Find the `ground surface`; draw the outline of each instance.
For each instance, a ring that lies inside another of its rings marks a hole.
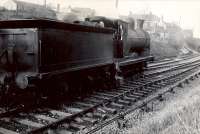
[[[159,101],[152,112],[146,113],[138,120],[134,121],[134,123],[130,126],[133,127],[127,130],[119,132],[121,133],[138,134],[199,134],[200,132],[200,78],[199,78],[194,81],[189,84],[190,85],[185,85],[184,88],[180,88],[180,87],[175,90],[176,94],[170,94],[166,96],[164,101],[160,102]]]

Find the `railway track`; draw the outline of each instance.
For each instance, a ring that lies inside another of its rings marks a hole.
[[[106,91],[97,91],[90,95],[86,98],[82,99],[78,99],[70,104],[63,104],[56,108],[36,108],[30,112],[18,111],[14,114],[5,112],[4,114],[0,115],[0,133],[9,133],[13,134],[22,133],[46,133],[50,132],[63,133],[93,133],[97,132],[107,125],[111,123],[119,120],[128,114],[138,109],[144,107],[148,103],[156,99],[161,98],[163,94],[173,91],[174,87],[181,86],[181,83],[186,82],[191,79],[200,74],[199,70],[200,68],[200,63],[199,59],[195,59],[180,65],[168,68],[162,71],[158,69],[158,70],[150,73],[146,73],[138,75],[132,78],[127,79],[122,82],[119,88]]]
[[[192,54],[194,55],[189,55],[185,56],[175,57],[172,59],[165,60],[158,62],[156,61],[148,64],[148,68],[146,69],[154,69],[159,67],[163,67],[172,65],[179,64],[186,62],[192,59],[200,57],[199,56],[199,54]]]

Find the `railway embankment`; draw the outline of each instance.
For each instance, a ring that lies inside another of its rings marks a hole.
[[[182,37],[181,37],[178,39],[174,38],[173,40],[168,39],[164,40],[157,39],[153,37],[151,39],[151,50],[150,48],[151,54],[155,57],[155,61],[157,59],[162,59],[166,58],[173,57],[186,54],[193,53],[198,53],[200,50],[200,40],[196,38],[189,38],[185,39]]]
[[[132,123],[129,123],[129,129],[125,129],[126,133],[133,134],[199,134],[200,132],[200,80],[199,78],[189,84],[182,87],[176,88],[175,93],[176,94],[170,94],[164,97],[163,101],[158,103],[154,106],[153,111],[147,112],[144,113],[141,117],[136,120],[132,121]]]

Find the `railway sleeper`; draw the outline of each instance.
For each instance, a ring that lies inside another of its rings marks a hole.
[[[87,122],[91,125],[93,125],[97,123],[99,121],[97,119],[89,117],[82,117],[82,121],[83,120]]]
[[[109,104],[111,107],[122,109],[124,108],[124,105],[114,102],[113,102]]]
[[[107,92],[116,96],[118,96],[124,93],[125,92],[117,89],[115,90],[117,91],[115,91],[109,92],[111,91]]]
[[[142,83],[138,83],[134,81],[128,81],[128,83],[130,83],[136,86],[140,86],[141,84]]]
[[[126,83],[122,83],[124,84],[119,86],[122,87],[130,87],[131,86],[133,88],[137,88],[138,86],[139,85],[132,84],[128,82],[124,82]]]
[[[39,118],[38,118],[33,115],[29,114],[30,115],[26,115],[28,116],[24,118],[27,119],[33,122],[36,122],[37,123],[46,125],[50,123],[50,121]],[[23,117],[22,119],[24,119]]]
[[[56,115],[60,117],[60,118],[67,117],[73,115],[70,113],[56,110],[50,110],[49,112],[53,114],[54,115]]]
[[[131,104],[130,101],[122,100],[123,99],[118,99],[117,103],[124,105],[130,105]]]
[[[154,87],[152,87],[148,86],[150,87],[145,87],[145,89],[150,91],[151,92],[156,91],[158,89]]]
[[[95,104],[98,104],[103,102],[103,100],[101,99],[99,99],[92,97],[85,99],[85,101]]]
[[[129,88],[119,87],[119,90],[124,91],[130,91],[132,89]]]
[[[104,120],[108,118],[108,115],[104,113],[102,113],[102,112],[97,110],[97,111],[94,112],[93,115],[94,118],[98,118]]]
[[[111,98],[109,97],[108,97],[100,95],[93,95],[90,97],[96,98],[98,101],[100,99],[105,100],[109,100]]]
[[[138,87],[139,86],[133,86],[133,87],[130,85],[122,85],[121,84],[120,89],[128,89],[126,88],[130,89],[134,89]]]
[[[86,123],[85,125],[81,123],[74,122],[70,122],[69,127],[70,128],[76,131],[80,131],[86,128]]]
[[[64,128],[60,128],[55,130],[54,129],[52,130],[48,130],[48,132],[46,133],[51,134],[55,134],[53,133],[60,134],[72,134],[76,133],[72,130],[69,130],[68,128],[68,130]]]
[[[0,127],[0,133],[3,134],[20,134],[16,132],[2,127]]]
[[[139,93],[147,95],[149,94],[149,91],[141,90],[137,90],[137,93]]]
[[[71,114],[75,114],[83,111],[84,110],[76,107],[68,107],[64,109],[66,110],[66,112]]]
[[[114,97],[118,95],[107,93],[95,93],[95,94],[108,97]]]
[[[105,106],[103,107],[97,108],[101,111],[105,111],[107,113],[112,114],[116,114],[117,112],[118,111],[114,108],[110,108]]]
[[[147,96],[146,95],[146,94],[138,92],[130,92],[132,93],[128,95],[131,95],[141,97]]]
[[[1,127],[15,132],[19,132],[20,133],[25,131],[29,129],[31,129],[26,125],[24,125],[17,122],[13,121],[0,120],[0,125]]]
[[[124,96],[124,98],[123,99],[127,101],[130,101],[130,104],[132,102],[136,102],[137,98],[130,97],[128,96]]]
[[[132,98],[137,99],[138,99],[142,97],[142,96],[135,95],[129,94],[125,96]]]
[[[90,107],[95,106],[93,104],[89,103],[77,102],[74,103],[77,105],[79,105],[85,107]]]
[[[74,102],[70,105],[70,106],[74,108],[85,109],[89,107],[85,105],[80,103],[81,104]]]
[[[57,119],[46,116],[41,114],[36,114],[38,115],[33,115],[34,117],[42,120],[48,121],[50,123],[57,121]]]
[[[161,87],[161,86],[153,84],[149,87],[154,88],[154,90],[160,89]]]
[[[15,119],[15,121],[21,124],[26,125],[31,128],[39,128],[44,126],[46,125],[36,122],[32,121],[28,119]]]
[[[139,90],[144,91],[148,93],[152,93],[150,92],[154,91],[154,89],[149,87],[150,88],[146,87],[143,87],[137,90],[138,91]]]

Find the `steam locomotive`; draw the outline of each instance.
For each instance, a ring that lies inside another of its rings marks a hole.
[[[98,88],[105,88],[116,83],[116,75],[120,74],[125,76],[144,67],[147,61],[154,59],[150,54],[150,39],[149,34],[142,29],[143,24],[143,20],[138,20],[136,29],[134,22],[130,23],[117,19],[110,19],[103,17],[94,17],[92,18],[87,18],[85,22],[67,23],[58,21],[42,19],[7,20],[0,21],[0,83],[1,87],[15,89],[19,90],[31,88],[37,86],[39,90],[42,90],[65,93],[70,91],[75,93],[79,92],[86,92],[91,89]],[[98,26],[95,24],[104,24]]]

